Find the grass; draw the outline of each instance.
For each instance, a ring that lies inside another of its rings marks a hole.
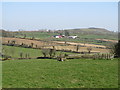
[[[97,60],[85,59],[87,60],[81,59],[75,59],[67,61],[61,62],[55,60],[49,59],[43,60],[37,59],[34,59],[30,60],[10,60],[4,61],[2,62],[3,68],[3,78],[2,84],[3,82],[3,88],[118,88],[118,60]]]
[[[51,40],[56,41],[63,41],[70,42],[83,43],[93,44],[100,45],[108,45],[112,42],[100,42],[97,40],[95,40],[92,36],[91,38],[89,37],[85,39],[84,37],[80,37],[80,38],[73,39],[65,38],[60,38],[58,39],[54,38]]]
[[[37,49],[27,48],[18,47],[12,46],[8,46],[4,45],[2,46],[3,48],[3,53],[5,53],[7,55],[12,57],[13,58],[20,58],[20,53],[22,52],[23,53],[23,57],[25,57],[25,54],[29,54],[30,58],[42,57],[43,55],[41,51],[41,49]],[[62,52],[64,54],[69,54],[67,55],[71,54],[75,54],[77,53],[66,52]],[[59,50],[58,52],[57,50],[56,55],[59,55],[61,53]]]
[[[78,39],[70,39],[64,38],[60,39],[52,38],[51,37],[55,35],[59,35],[60,33],[46,32],[20,32],[22,33],[17,35],[17,34],[14,36],[19,37],[24,37],[24,34],[26,34],[26,38],[32,38],[33,36],[38,39],[48,40],[48,39],[52,40],[67,41],[78,42],[82,42],[83,38],[84,40],[84,42],[91,43],[97,44],[96,43],[98,42],[96,41],[94,40],[96,39],[108,39],[117,40],[117,36],[113,34],[114,35],[104,34],[104,33],[100,35],[95,34],[91,33],[93,34],[83,33],[85,34],[79,33],[72,33],[69,35],[76,35],[80,38]],[[106,44],[107,43],[102,42],[104,43],[98,43],[102,45]],[[88,40],[84,38],[86,38],[90,39]],[[93,30],[92,31],[94,30],[90,29],[88,30]],[[88,29],[87,29],[86,29],[87,32]]]
[[[7,46],[3,45],[3,49],[4,47],[3,52],[7,55],[12,56],[14,58],[20,58],[20,53],[23,53],[24,56],[22,57],[25,57],[25,54],[28,53],[30,57],[34,58],[37,57],[42,56],[41,50],[37,49],[27,48],[17,47],[11,46]]]
[[[26,33],[26,38],[32,38],[33,37],[41,39],[47,39],[56,34],[53,33],[43,32],[22,32],[19,34],[14,36],[18,37],[22,37],[23,38]]]

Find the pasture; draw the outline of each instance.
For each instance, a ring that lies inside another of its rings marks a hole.
[[[81,39],[86,38],[95,39],[99,38],[104,39],[104,38],[108,39],[117,40],[117,38],[116,34],[112,33],[111,35],[111,31],[110,33],[108,30],[106,34],[105,31],[102,31],[98,30],[98,31],[94,29],[84,29],[82,30],[83,29],[76,31],[78,30],[72,30],[74,31],[69,30],[70,35],[76,35],[80,37]],[[19,31],[21,32],[16,32],[15,35],[17,37],[24,37],[25,34],[27,38],[35,37],[36,38],[43,39],[47,39],[51,37],[52,36],[61,34],[65,34],[64,31],[56,32],[48,32],[34,31]]]
[[[103,45],[108,45],[112,42],[106,41],[108,42],[102,42],[98,40],[95,39],[106,39],[113,40],[117,40],[117,34],[115,34],[115,33],[104,30],[90,29],[82,29],[78,30],[68,30],[71,36],[72,34],[73,36],[76,35],[79,37],[75,39],[63,38],[57,38],[57,39],[52,36],[57,35],[63,34],[64,36],[65,32],[63,31],[56,31],[58,32],[50,31],[52,32],[47,31],[41,32],[43,31],[22,31],[13,33],[15,34],[15,37],[18,37],[25,38],[23,37],[28,38],[32,38],[34,37],[36,39],[47,40],[51,41],[49,40],[54,41],[67,41],[71,42],[84,43],[94,44]]]
[[[2,82],[3,88],[118,88],[118,61],[117,59],[111,60],[101,60],[83,59],[74,59],[67,61],[61,62],[51,59],[39,60],[41,59],[32,59],[30,60],[11,60],[3,61],[2,64],[2,69],[3,67],[2,74]]]
[[[3,88],[118,88],[118,59],[108,60],[103,59],[105,60],[99,59],[101,60],[85,59],[66,59],[68,60],[62,62],[58,61],[55,59],[35,59],[33,58],[39,57],[43,57],[41,50],[41,49],[30,48],[26,48],[13,46],[9,46],[3,45],[3,53],[12,57],[12,59],[10,60],[1,61],[2,63],[2,82]],[[48,43],[39,43],[42,41],[31,40],[15,38],[12,39],[16,39],[16,43],[21,43],[24,41],[25,44],[30,44],[34,41],[34,45],[32,46],[37,45],[44,46]],[[60,45],[54,47],[58,50],[66,49],[67,50],[71,49],[74,51],[76,50],[76,46],[71,44],[75,44],[77,43],[68,42],[72,45],[64,46]],[[20,58],[20,53],[23,53],[23,56],[24,58],[26,54],[29,54],[29,57],[33,59],[17,59]],[[96,48],[91,49],[94,51],[108,52],[108,50],[106,49]],[[64,54],[73,55],[77,53],[68,52],[63,52]],[[77,51],[85,51],[85,49],[87,53],[86,47],[80,47],[80,50]],[[5,44],[6,43],[12,38],[3,38],[7,40],[6,41],[4,40]],[[62,52],[58,51],[57,50],[56,55],[58,55]],[[53,41],[59,43],[62,43],[58,41]],[[93,45],[91,44],[85,44],[88,45]],[[51,46],[47,47],[45,48],[51,48],[49,47]]]
[[[23,58],[25,58],[25,55],[28,54],[29,54],[29,56],[30,58],[43,57],[43,55],[41,51],[41,49],[25,48],[12,46],[8,46],[4,45],[2,46],[3,48],[3,53],[7,55],[12,57],[13,58],[20,58],[20,53],[23,53]],[[62,52],[64,54],[69,54],[67,55],[73,54],[73,55],[77,53],[66,52]],[[61,53],[60,51],[56,51],[56,55],[59,55]]]

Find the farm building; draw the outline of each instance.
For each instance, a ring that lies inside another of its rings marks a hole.
[[[77,38],[77,36],[68,36],[68,37],[73,39]]]
[[[58,38],[62,38],[64,36],[60,35],[56,35],[53,37]]]

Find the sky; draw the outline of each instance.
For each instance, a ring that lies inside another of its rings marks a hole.
[[[49,29],[55,30],[62,29],[81,28],[88,28],[90,27],[103,28],[107,29],[111,31],[118,31],[118,3],[116,2],[3,2],[2,5],[2,25],[1,27],[6,30],[14,30],[12,31],[19,30],[30,30]]]

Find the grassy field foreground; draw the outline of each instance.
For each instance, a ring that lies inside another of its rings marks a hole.
[[[35,60],[10,60],[4,61],[2,62],[3,74],[3,79],[2,84],[3,82],[3,88],[117,88],[118,86],[118,60],[97,60],[85,59],[87,60],[81,59],[75,59],[67,61],[61,62],[54,60],[50,59],[42,60],[37,59]]]

